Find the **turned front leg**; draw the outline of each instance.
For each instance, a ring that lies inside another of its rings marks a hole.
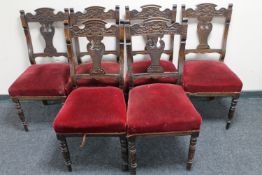
[[[129,166],[130,174],[132,175],[136,175],[136,169],[137,165],[136,158],[136,149],[135,138],[128,138],[128,150],[129,162]]]
[[[18,115],[21,121],[25,131],[28,131],[28,125],[24,115],[24,113],[22,109],[21,104],[19,100],[20,99],[15,99],[17,98],[13,99],[12,99],[15,104],[16,104],[16,108],[18,113]]]
[[[59,135],[57,135],[57,139],[59,140],[60,144],[60,148],[64,158],[64,162],[68,170],[69,171],[71,172],[72,170],[70,156],[70,154],[67,143],[65,136]]]
[[[191,170],[194,157],[196,148],[197,139],[197,135],[193,135],[195,134],[191,135],[189,149],[188,157],[187,166],[187,170]]]
[[[235,111],[236,107],[239,97],[240,96],[234,96],[236,97],[232,97],[231,105],[229,111],[228,116],[228,120],[226,125],[226,129],[229,129],[230,126],[233,118],[234,116]]]

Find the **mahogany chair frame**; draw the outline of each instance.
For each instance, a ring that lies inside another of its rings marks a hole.
[[[83,21],[84,21],[92,19],[98,19],[106,21],[114,20],[116,25],[120,24],[120,14],[119,9],[120,9],[118,5],[116,5],[114,10],[111,9],[107,11],[105,11],[105,8],[100,6],[93,6],[85,8],[85,11],[83,12],[77,11],[79,12],[75,12],[73,8],[70,8],[70,22],[69,20],[70,25],[82,24],[80,23]],[[80,47],[79,40],[76,38],[74,41],[76,56],[77,54],[77,60],[78,64],[82,64],[81,57],[85,55],[89,55],[89,53],[87,52],[82,52],[80,51]],[[119,61],[120,49],[117,47],[116,51],[105,51],[105,54],[113,54],[117,56],[116,60],[119,64]],[[119,46],[119,40],[117,40],[117,46]]]
[[[187,10],[185,5],[182,5],[182,20],[188,19],[192,18],[197,19],[197,31],[199,42],[199,44],[196,49],[186,49],[184,54],[197,53],[201,54],[210,53],[216,53],[220,54],[219,61],[224,62],[226,51],[227,40],[231,19],[233,4],[229,4],[227,9],[225,8],[216,9],[217,4],[206,3],[197,5],[197,9],[188,8]],[[214,93],[210,92],[203,92],[193,93],[187,92],[188,95],[193,96],[211,97],[211,99],[215,97],[232,97],[232,100],[228,115],[228,121],[227,119],[226,129],[229,129],[231,123],[233,118],[238,100],[240,96],[240,92],[233,92],[229,93],[223,92],[218,92]],[[217,18],[217,17],[225,19],[225,22],[223,36],[222,45],[221,49],[211,49],[208,43],[208,38],[212,30],[212,26],[213,26],[212,22],[213,18]],[[184,65],[185,60],[186,56],[185,58],[180,60],[180,65]],[[183,66],[180,66],[180,72],[183,73]]]
[[[53,24],[56,22],[63,22],[69,15],[69,10],[67,9],[63,12],[54,13],[54,9],[50,8],[39,8],[35,10],[35,14],[29,13],[25,13],[25,11],[21,10],[20,13],[20,17],[22,25],[26,39],[28,50],[29,60],[31,64],[31,65],[36,64],[36,60],[35,62],[36,57],[52,57],[63,56],[67,57],[67,53],[61,52],[57,52],[57,51],[53,44],[53,39],[55,31],[55,28]],[[45,103],[46,105],[48,100],[60,100],[64,101],[66,98],[66,96],[13,96],[11,97],[12,101],[16,104],[16,109],[18,110],[18,114],[23,126],[25,131],[28,131],[28,124],[24,115],[24,114],[20,101],[23,100],[38,100],[43,101],[44,105]],[[29,23],[40,23],[41,27],[40,28],[40,32],[45,42],[46,46],[43,53],[35,53],[33,49],[33,46],[29,27]]]
[[[123,52],[124,48],[123,35],[124,29],[123,25],[112,25],[108,28],[105,27],[106,22],[101,20],[93,19],[82,22],[85,27],[81,29],[76,25],[70,26],[68,20],[65,20],[65,33],[67,45],[67,49],[69,58],[70,66],[71,80],[72,78],[75,87],[77,87],[76,79],[86,79],[84,78],[93,79],[107,78],[118,79],[119,81],[123,81],[122,77],[123,73],[118,74],[106,74],[101,66],[102,56],[106,53],[104,49],[104,44],[101,42],[104,36],[114,36],[121,39],[120,46],[121,53],[119,59],[121,64],[120,68],[122,73],[123,66],[124,53]],[[68,171],[72,171],[70,155],[66,139],[68,137],[83,137],[83,142],[86,137],[120,137],[122,160],[122,170],[124,171],[128,170],[127,144],[126,131],[121,133],[56,133],[58,141],[59,139],[62,154],[63,154],[65,164],[68,169]],[[91,56],[93,64],[92,70],[90,74],[76,74],[75,67],[77,63],[77,59],[74,53],[73,48],[73,39],[79,37],[85,37],[90,41],[87,45],[88,52]],[[121,89],[123,83],[119,83]]]
[[[173,4],[172,9],[168,9],[168,8],[162,11],[160,10],[161,8],[161,6],[152,4],[148,5],[141,6],[141,11],[134,10],[130,10],[128,5],[125,8],[125,17],[126,23],[132,24],[132,21],[140,21],[142,22],[147,19],[154,17],[161,17],[170,20],[171,23],[175,23],[176,22],[177,6],[178,5],[174,5]],[[173,53],[174,39],[174,35],[171,34],[170,37],[170,49],[166,50],[163,52],[169,56],[169,61],[172,62],[173,60]],[[145,54],[145,52],[143,51],[137,51],[137,53]]]
[[[134,79],[143,77],[144,78],[169,77],[179,77],[179,72],[164,72],[164,71],[160,64],[160,58],[162,53],[164,53],[164,46],[165,44],[162,38],[165,34],[174,35],[176,34],[181,36],[180,41],[179,59],[184,59],[185,44],[187,36],[187,20],[184,20],[181,25],[177,23],[169,23],[167,19],[161,18],[152,18],[144,21],[143,23],[131,25],[127,22],[125,25],[126,43],[127,51],[128,66],[129,78],[129,84],[132,89],[133,81]],[[136,169],[137,165],[136,158],[136,143],[135,141],[137,137],[154,136],[161,136],[165,135],[180,136],[191,135],[189,150],[187,165],[187,169],[190,170],[192,166],[192,163],[194,156],[197,139],[199,135],[200,130],[190,130],[192,131],[180,132],[156,133],[152,133],[131,135],[127,135],[128,141],[129,170],[132,175],[136,175]],[[132,59],[133,56],[138,53],[132,51],[132,36],[144,36],[146,39],[146,51],[150,56],[152,64],[148,68],[146,73],[139,73],[133,74],[131,69]],[[156,46],[159,40],[160,46]]]

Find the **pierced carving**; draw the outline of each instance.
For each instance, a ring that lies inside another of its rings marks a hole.
[[[190,170],[191,170],[194,157],[196,148],[197,138],[198,137],[191,136],[189,148],[189,150],[187,164],[187,169]]]
[[[213,27],[211,22],[214,17],[224,16],[225,18],[228,14],[229,16],[229,11],[227,9],[223,8],[216,10],[216,4],[207,3],[201,4],[197,5],[196,11],[190,8],[185,11],[184,14],[185,17],[197,18],[198,21],[197,30],[199,40],[199,44],[197,47],[197,49],[209,49],[210,47],[208,43],[208,38],[212,30],[212,26]]]
[[[40,31],[41,34],[45,41],[46,47],[45,45],[44,53],[53,54],[57,53],[57,51],[54,46],[53,43],[53,38],[55,33],[55,29],[53,25],[54,22],[61,21],[65,20],[68,16],[64,13],[63,12],[59,12],[56,14],[54,13],[54,9],[48,8],[40,8],[35,10],[36,14],[34,15],[30,13],[28,13],[25,15],[28,22],[38,22],[41,24]]]
[[[148,35],[150,36],[147,37],[146,49],[150,56],[151,60],[151,65],[147,68],[147,72],[151,73],[155,73],[156,72],[160,73],[164,72],[164,70],[162,66],[160,64],[160,58],[162,53],[163,53],[165,45],[164,41],[160,39],[164,36],[151,35],[153,36]],[[160,46],[157,46],[159,42]]]
[[[136,10],[134,10],[130,11],[130,19],[146,19],[154,17],[161,17],[169,19],[172,19],[172,11],[170,9],[166,9],[162,11],[160,10],[161,6],[155,5],[147,5],[145,6],[141,6],[142,10],[143,11],[139,12]]]
[[[104,20],[111,19],[115,19],[117,18],[116,13],[116,11],[112,10],[105,12],[105,8],[103,7],[97,6],[93,6],[91,7],[85,8],[85,12],[76,12],[76,13],[72,15],[74,20],[73,23],[76,24],[84,20],[89,19],[99,19]]]
[[[55,33],[55,29],[53,25],[49,23],[43,23],[40,28],[40,32],[43,37],[45,41],[46,46],[45,47],[44,52],[47,53],[56,53],[57,51],[54,46],[53,43],[53,38]]]
[[[87,45],[87,50],[91,57],[93,64],[92,69],[90,74],[105,74],[105,72],[101,66],[102,57],[104,54],[105,50],[105,46],[102,42],[103,39],[105,35],[110,36],[116,36],[118,32],[118,30],[117,26],[113,25],[109,28],[105,28],[106,22],[99,20],[89,20],[84,22],[83,21],[84,28],[79,28],[78,26],[74,26],[70,28],[71,33],[73,37],[85,37],[87,38],[89,42]]]
[[[106,22],[99,20],[89,20],[82,23],[85,26],[82,28],[78,28],[80,27],[75,25],[71,27],[70,28],[73,37],[85,37],[104,36],[116,36],[116,35],[118,32],[118,27],[114,25],[108,28],[105,27]]]
[[[165,33],[166,34],[177,34],[186,35],[186,29],[187,31],[186,25],[180,25],[177,23],[170,23],[169,20],[162,18],[150,18],[152,19],[145,20],[143,23],[137,24],[132,25],[130,28],[131,35],[142,35],[146,36],[146,50],[149,55],[150,55],[151,61],[151,65],[148,67],[147,72],[152,73],[160,73],[164,72],[164,71],[160,64],[160,58],[163,52],[164,52],[165,44],[163,40],[162,39]]]

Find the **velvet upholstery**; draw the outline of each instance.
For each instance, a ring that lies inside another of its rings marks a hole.
[[[200,114],[196,110],[191,102],[186,95],[184,91],[181,86],[170,84],[163,84],[155,83],[157,84],[144,85],[133,88],[129,93],[129,97],[127,113],[127,131],[128,135],[134,135],[156,133],[177,132],[181,132],[195,130],[199,130],[202,120]]]
[[[134,86],[142,85],[146,84],[159,83],[175,83],[177,79],[175,78],[166,77],[162,77],[162,78],[155,79],[151,79],[141,78],[135,80],[134,82]],[[145,73],[147,72],[147,68],[150,66],[151,62],[151,60],[145,60],[143,61],[138,61],[133,63],[132,66],[132,71],[134,74],[137,73]],[[174,64],[172,62],[164,60],[160,60],[160,64],[163,68],[165,72],[176,72],[176,68]],[[125,86],[128,87],[128,74],[126,77]]]
[[[126,131],[126,106],[122,90],[115,87],[81,87],[72,91],[65,102],[63,106],[54,120],[53,127],[57,133],[118,133]]]
[[[82,79],[77,81],[78,86],[113,86],[118,87],[119,85],[119,81],[109,78],[105,78],[101,79],[96,79],[98,80],[92,79]],[[107,74],[119,74],[120,70],[120,66],[119,63],[115,62],[102,62],[101,66]],[[84,64],[80,64],[80,65],[76,67],[76,74],[82,74],[86,73],[89,74],[92,68],[92,63],[88,63]]]
[[[201,60],[192,60],[190,61],[186,61],[184,66],[183,79],[182,77],[183,85],[183,86],[186,92],[196,93],[199,92],[240,92],[242,88],[242,83],[235,73],[232,72],[224,63],[219,61]]]
[[[10,96],[62,96],[67,95],[70,90],[70,87],[68,83],[70,72],[69,66],[68,64],[56,63],[52,63],[48,64],[36,64],[32,65],[25,70],[15,81],[11,86],[10,85],[9,92]]]

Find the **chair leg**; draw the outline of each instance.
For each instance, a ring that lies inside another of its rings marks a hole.
[[[60,142],[60,148],[64,158],[64,162],[69,172],[73,171],[72,170],[70,157],[70,153],[68,147],[66,139],[66,137],[61,135],[57,135],[57,138]]]
[[[235,96],[233,97],[232,98],[231,105],[229,110],[227,124],[226,125],[226,129],[229,129],[231,123],[235,112],[236,107],[239,97],[240,96]]]
[[[136,148],[135,139],[133,136],[132,138],[128,138],[128,150],[129,162],[129,166],[130,174],[132,175],[136,175],[136,169],[137,165],[136,158]]]
[[[188,156],[187,165],[187,170],[191,170],[194,157],[196,148],[197,139],[198,135],[192,134],[190,139],[190,143]]]
[[[25,131],[27,132],[28,130],[28,125],[25,118],[24,113],[21,106],[19,99],[12,99],[15,104],[16,104],[16,108],[18,112],[18,115],[21,121]]]
[[[121,164],[122,167],[121,167],[123,171],[127,171],[128,169],[128,153],[127,140],[125,136],[121,136],[120,138],[121,148],[122,166]]]

